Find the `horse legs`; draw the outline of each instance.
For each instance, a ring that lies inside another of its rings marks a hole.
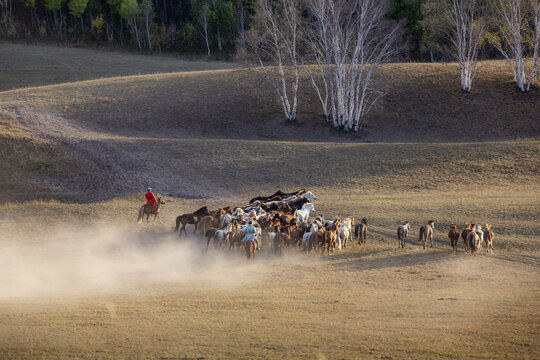
[[[433,234],[430,234],[429,237],[430,243],[430,247],[433,248]]]

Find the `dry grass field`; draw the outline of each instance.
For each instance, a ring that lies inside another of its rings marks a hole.
[[[341,134],[322,123],[314,100],[303,104],[299,124],[284,124],[269,91],[254,79],[252,72],[227,63],[182,61],[177,59],[108,53],[87,50],[0,44],[0,155],[2,160],[0,218],[0,359],[400,359],[495,359],[502,358],[537,359],[540,355],[540,187],[539,92],[523,96],[511,89],[510,76],[503,62],[483,62],[472,94],[464,95],[455,90],[456,64],[398,64],[386,66],[384,76],[393,86],[382,107],[369,118],[367,134]],[[308,256],[293,250],[279,258],[264,247],[254,265],[247,264],[242,253],[206,250],[198,238],[180,238],[172,232],[175,216],[203,206],[242,205],[255,195],[307,187],[317,195],[316,213],[369,218],[370,230],[367,245],[354,245],[331,256]],[[458,253],[452,253],[446,234],[451,223],[491,223],[496,234],[494,255],[464,253],[461,240]],[[135,226],[134,218],[148,184],[166,198],[161,226]],[[429,219],[436,220],[435,247],[424,250],[417,244],[418,228]],[[397,249],[395,227],[402,220],[412,221],[407,249]]]

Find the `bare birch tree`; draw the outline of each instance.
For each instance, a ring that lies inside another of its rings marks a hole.
[[[298,48],[299,25],[298,0],[283,0],[278,2],[270,0],[260,0],[258,12],[260,17],[258,21],[260,26],[256,26],[248,33],[247,38],[250,48],[256,56],[258,63],[266,78],[271,84],[278,95],[286,118],[290,121],[295,121],[298,101],[299,73]],[[275,68],[278,73],[277,80],[273,73]]]
[[[525,92],[529,91],[530,87],[536,85],[536,74],[538,53],[539,23],[539,7],[538,0],[534,0],[527,3],[523,0],[498,0],[498,8],[501,19],[500,30],[502,41],[497,42],[495,45],[507,60],[512,69],[516,83],[521,92]],[[530,45],[528,38],[532,38],[533,58],[533,63],[528,78],[524,58],[528,45]],[[532,20],[532,29],[526,22]]]
[[[459,63],[461,80],[461,89],[465,92],[470,92],[477,68],[477,61],[480,42],[484,27],[484,21],[476,19],[477,15],[477,0],[450,0],[447,9],[448,16],[451,21],[453,30],[450,35],[451,40],[457,51],[457,58]]]
[[[537,65],[539,52],[540,32],[540,0],[530,0],[530,4],[533,14],[534,33],[533,40],[533,44],[532,65],[528,83],[527,87],[527,91],[529,91],[531,86],[535,88],[537,87],[536,79],[537,77]]]
[[[365,115],[369,113],[377,102],[385,93],[374,78],[380,64],[388,61],[395,55],[396,49],[395,45],[399,34],[400,26],[388,24],[385,18],[387,11],[387,2],[382,0],[308,0],[308,7],[312,18],[309,34],[309,40],[314,50],[325,81],[322,85],[329,91],[329,112],[335,127],[342,127],[346,130],[358,131],[362,129]],[[321,90],[317,90],[324,108],[324,101]]]

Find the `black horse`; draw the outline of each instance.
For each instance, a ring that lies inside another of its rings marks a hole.
[[[177,231],[181,223],[183,225],[180,229],[179,235],[181,235],[182,229],[187,236],[185,228],[187,224],[194,224],[195,228],[193,232],[196,232],[198,224],[201,218],[205,216],[209,216],[209,212],[206,205],[193,213],[184,214],[177,217],[176,220],[176,224],[175,231]]]

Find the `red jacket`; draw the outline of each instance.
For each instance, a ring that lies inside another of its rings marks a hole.
[[[157,210],[157,201],[154,194],[152,192],[148,192],[145,195],[146,200],[147,198],[147,205],[153,205]]]

